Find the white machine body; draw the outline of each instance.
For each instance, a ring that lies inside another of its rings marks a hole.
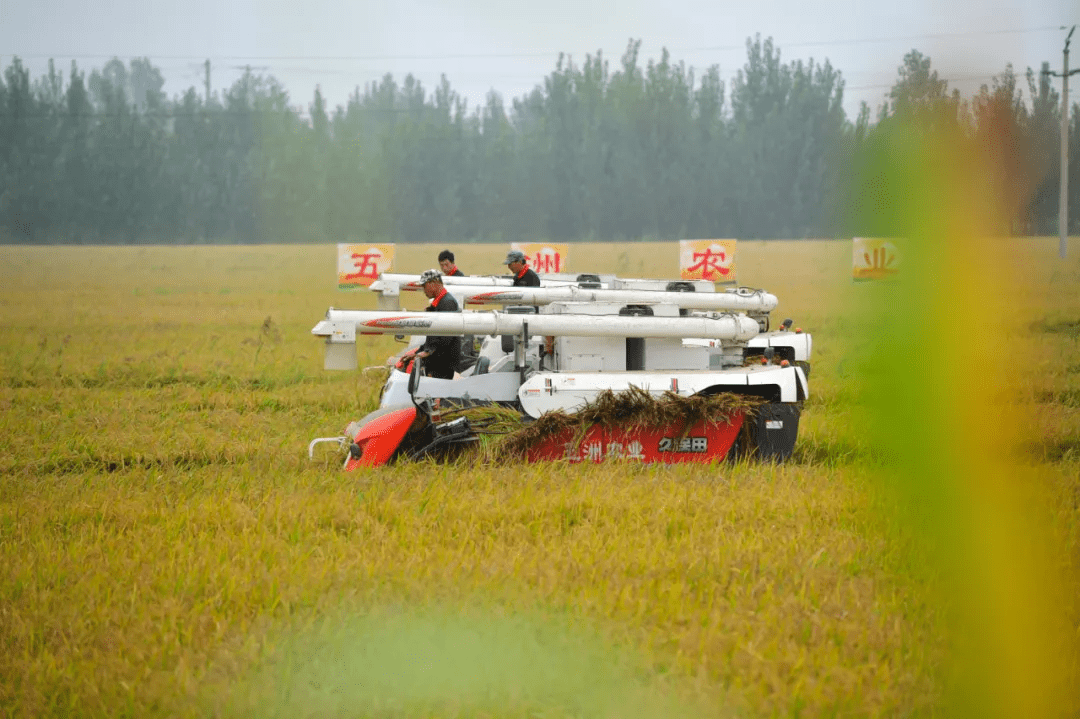
[[[466,311],[450,313],[371,311],[331,309],[311,332],[327,342],[327,369],[347,368],[350,353],[354,368],[356,334],[413,335],[411,346],[418,346],[426,335],[482,337],[476,362],[453,380],[421,377],[410,395],[408,374],[393,369],[383,389],[382,407],[406,406],[416,400],[446,398],[513,404],[532,418],[553,410],[574,411],[605,390],[617,392],[636,387],[658,396],[668,392],[685,395],[731,392],[752,394],[776,403],[795,404],[807,398],[811,337],[807,333],[788,331],[788,320],[779,331],[760,331],[768,326],[767,313],[777,305],[775,296],[755,289],[711,293],[616,290],[584,290],[576,287],[514,288],[497,302],[530,300],[534,306],[514,306],[505,311]],[[727,308],[728,312],[688,310],[686,303],[712,298],[702,306]],[[473,287],[467,292],[492,293],[492,289]]]

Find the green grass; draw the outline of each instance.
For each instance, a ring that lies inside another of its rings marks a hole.
[[[0,706],[7,716],[852,716],[935,715],[970,706],[964,678],[1009,677],[1010,645],[981,651],[1007,668],[987,669],[973,659],[968,624],[999,615],[989,597],[974,602],[957,582],[968,516],[979,504],[978,482],[949,512],[955,531],[926,532],[909,496],[889,482],[894,448],[875,443],[868,389],[883,378],[866,347],[875,325],[862,307],[884,289],[850,282],[848,242],[741,243],[740,281],[778,294],[783,315],[815,334],[815,359],[795,457],[788,465],[632,466],[416,464],[345,474],[328,448],[307,460],[307,441],[337,433],[376,404],[381,372],[326,373],[312,328],[328,306],[373,307],[369,293],[337,291],[333,247],[0,248]],[[1014,322],[1000,330],[1013,381],[995,402],[1024,420],[1011,437],[1021,501],[1001,525],[1023,527],[1048,583],[1007,612],[1050,617],[1062,682],[1077,678],[1080,434],[1074,322],[1080,314],[1080,265],[1056,263],[1054,241],[1035,239],[1016,250],[1031,280],[1009,289]],[[573,269],[676,274],[674,245],[573,245],[569,260]],[[469,245],[457,259],[470,272],[496,272],[505,248]],[[360,366],[381,365],[400,345],[385,337],[363,337]],[[398,247],[402,270],[424,270],[441,247]],[[960,329],[999,326],[960,302],[950,309]],[[1053,694],[1055,715],[1080,712],[1074,696]]]

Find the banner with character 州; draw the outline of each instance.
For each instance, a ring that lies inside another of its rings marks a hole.
[[[511,250],[517,250],[522,252],[526,255],[529,266],[538,274],[548,274],[566,272],[566,260],[569,244],[537,243],[511,243]]]

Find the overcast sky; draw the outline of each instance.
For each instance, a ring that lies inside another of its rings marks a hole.
[[[642,40],[642,66],[667,46],[674,59],[700,71],[716,63],[727,82],[746,61],[745,41],[756,33],[773,38],[785,60],[828,59],[846,78],[845,105],[852,116],[862,100],[876,109],[892,85],[904,54],[914,47],[930,57],[939,74],[968,96],[1011,63],[1018,73],[1047,61],[1060,71],[1066,26],[1080,23],[1079,0],[817,0],[746,1],[688,0],[613,2],[566,0],[499,2],[492,0],[186,0],[182,3],[147,0],[0,0],[0,61],[6,67],[16,54],[39,76],[51,56],[66,74],[73,58],[82,69],[100,67],[111,57],[147,57],[162,70],[170,98],[193,86],[202,91],[205,59],[212,61],[212,88],[218,92],[233,82],[245,65],[283,81],[294,105],[308,106],[318,84],[331,105],[344,104],[350,92],[389,73],[400,79],[411,71],[431,90],[442,72],[473,108],[493,89],[507,101],[531,91],[553,68],[560,51],[579,61],[601,49],[614,69],[630,38]],[[1073,51],[1072,65],[1080,66],[1080,52]],[[1080,49],[1080,32],[1071,47]]]

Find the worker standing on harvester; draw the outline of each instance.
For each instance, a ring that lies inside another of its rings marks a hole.
[[[447,249],[445,249],[438,254],[438,262],[444,276],[464,276],[464,273],[456,267],[454,253]]]
[[[424,359],[423,367],[426,371],[427,376],[444,379],[452,379],[461,359],[461,339],[456,336],[428,336],[417,355]],[[425,296],[432,301],[425,311],[433,312],[459,312],[460,308],[454,297],[448,293],[443,284],[440,273],[436,270],[432,269],[423,273],[420,278]]]
[[[540,277],[531,269],[527,265],[527,260],[525,254],[519,250],[511,250],[504,261],[510,270],[514,275],[513,286],[518,287],[541,287]]]

